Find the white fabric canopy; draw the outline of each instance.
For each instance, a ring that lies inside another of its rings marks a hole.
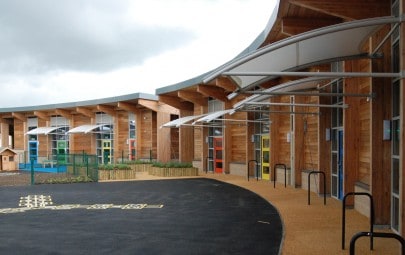
[[[47,135],[52,132],[62,127],[39,127],[34,129],[33,129],[27,132],[26,135]]]
[[[76,127],[68,131],[68,133],[84,133],[86,134],[94,130],[95,129],[100,128],[98,127],[106,126],[106,124],[100,124],[98,125],[84,125]]]
[[[207,83],[226,72],[233,73],[264,72],[272,72],[293,71],[308,66],[351,58],[368,56],[368,53],[362,50],[361,47],[365,39],[378,29],[381,25],[401,22],[400,18],[396,17],[381,17],[377,18],[367,19],[343,23],[311,31],[287,38],[264,47],[250,54],[230,62],[208,76],[202,82]],[[242,89],[257,85],[272,78],[268,76],[240,75],[236,74],[229,77]]]
[[[164,124],[160,127],[171,127],[169,128],[176,127],[180,127],[182,125],[186,124],[186,123],[198,118],[200,118],[207,115],[208,114],[201,114],[203,115],[198,115],[188,116],[180,118],[177,119]]]
[[[316,89],[320,83],[326,80],[330,80],[333,78],[308,77],[310,78],[305,78],[288,82],[266,89],[260,92],[270,93],[273,92],[294,92],[312,89]],[[233,105],[233,109],[238,109],[244,105],[249,102],[260,102],[269,98],[272,95],[265,95],[255,94]]]
[[[232,113],[236,110],[232,109],[227,109],[229,110],[223,110],[210,113],[207,115],[199,119],[192,123],[194,125],[199,122],[203,122],[207,123],[212,121],[218,118],[223,116],[224,115],[230,113]]]

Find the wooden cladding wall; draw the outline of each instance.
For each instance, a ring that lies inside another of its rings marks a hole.
[[[153,126],[152,128],[153,120],[153,115],[151,110],[144,110],[142,111],[141,112],[141,122],[139,126],[141,130],[137,130],[137,132],[140,132],[140,141],[138,141],[140,144],[141,151],[137,154],[140,159],[149,159],[152,154],[152,158],[156,157],[156,142],[154,145],[153,140]]]
[[[26,141],[25,139],[24,124],[25,123],[20,120],[15,118],[14,121],[14,149],[19,150],[26,150],[26,146],[24,141]]]
[[[287,136],[290,131],[290,114],[271,113],[270,116],[271,123],[270,127],[271,139],[270,138],[271,146],[270,151],[272,160],[271,165],[278,164],[285,164],[290,167],[290,144],[287,140]],[[290,103],[290,96],[283,96],[281,97],[276,97],[272,98],[271,102]],[[269,109],[272,111],[288,111],[290,110],[288,106],[273,106]]]
[[[178,160],[179,158],[179,128],[171,128],[170,131],[170,136],[171,146],[170,144],[171,158],[173,160]]]
[[[226,128],[229,128],[231,131],[231,145],[231,156],[230,161],[234,163],[245,163],[247,155],[246,148],[246,142],[248,141],[247,136],[247,123],[237,121],[239,122],[228,122]],[[247,118],[247,113],[240,112],[232,114],[232,119],[243,120]]]
[[[39,142],[38,149],[38,156],[41,157],[47,157],[49,153],[50,155],[52,152],[50,148],[51,148],[51,142],[48,136],[44,135],[38,135],[37,138],[38,144]],[[44,120],[40,118],[38,118],[38,127],[45,127],[47,126],[47,122]]]
[[[320,171],[318,161],[319,157],[318,150],[318,131],[319,133],[318,126],[318,115],[313,115],[310,114],[301,116],[304,118],[304,160],[305,160],[304,165],[305,170],[311,170]],[[319,104],[319,97],[305,97],[305,103],[312,104]],[[315,107],[306,107],[301,110],[308,113],[311,112],[317,112],[320,110]]]
[[[93,144],[95,139],[91,139],[94,137],[91,133],[87,134],[83,134],[79,133],[77,134],[71,134],[70,137],[70,144],[69,142],[70,149],[70,153],[80,153],[84,152],[90,154],[95,154],[96,150],[95,146],[88,146]],[[91,119],[83,115],[79,114],[77,115],[73,115],[71,123],[71,128],[77,127],[83,125],[91,124]]]
[[[370,139],[371,133],[371,118],[370,105],[369,101],[365,98],[358,98],[359,104],[360,135],[359,154],[359,172],[358,181],[362,182],[370,186],[371,174],[371,166],[370,168],[371,160],[371,143]],[[371,83],[371,78],[363,78],[359,80],[359,93],[370,93],[371,89],[370,85]],[[369,68],[368,68],[360,72],[370,72]]]
[[[116,114],[114,124],[114,149],[115,147],[114,155],[117,160],[117,158],[121,159],[123,156],[124,160],[130,159],[129,158],[130,153],[129,150],[129,146],[128,142],[129,136],[129,119],[128,112],[124,111],[117,111]]]
[[[153,111],[151,111],[152,119],[152,124],[150,128],[152,133],[152,158],[155,159],[157,158],[157,113]]]

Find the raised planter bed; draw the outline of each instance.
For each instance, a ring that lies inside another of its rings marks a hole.
[[[150,163],[146,164],[129,164],[130,168],[136,172],[147,172],[151,169],[152,165],[153,164]]]
[[[171,177],[190,176],[198,176],[198,168],[193,167],[187,168],[179,168],[159,167],[154,167],[152,166],[148,173],[150,175],[162,177]]]
[[[124,170],[118,169],[111,169],[105,170],[103,169],[99,169],[98,172],[98,178],[100,181],[105,180],[126,180],[135,179],[136,177],[136,170],[130,169],[122,169]]]

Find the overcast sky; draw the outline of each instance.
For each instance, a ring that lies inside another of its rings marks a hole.
[[[0,0],[0,107],[17,107],[80,101],[128,94],[140,92],[154,94],[156,89],[184,81],[218,67],[233,58],[243,50],[263,31],[274,8],[275,0],[106,0]]]

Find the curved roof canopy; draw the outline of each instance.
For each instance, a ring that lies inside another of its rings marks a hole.
[[[33,129],[27,132],[26,135],[47,135],[58,129],[62,128],[64,127],[40,127]]]
[[[186,123],[196,119],[202,117],[208,114],[204,114],[202,115],[198,115],[188,116],[180,118],[177,119],[164,124],[160,127],[176,127],[176,128],[186,124]]]
[[[318,64],[353,58],[364,57],[369,57],[369,54],[361,48],[364,41],[366,39],[382,25],[401,22],[401,18],[395,17],[380,17],[369,19],[352,21],[314,30],[273,43],[254,52],[229,63],[210,75],[204,78],[203,82],[207,83],[221,75],[228,75],[238,85],[239,89],[249,89],[250,87],[258,85],[272,78],[271,76],[264,73],[269,72],[279,72],[292,71]],[[247,74],[249,72],[258,74]]]
[[[193,121],[193,126],[194,125],[199,122],[201,122],[208,123],[221,117],[226,114],[233,113],[234,111],[234,109],[229,109],[227,110],[222,110],[210,113],[207,115],[199,119],[194,122]]]
[[[86,134],[91,132],[96,129],[104,126],[108,126],[108,124],[99,124],[97,125],[84,125],[76,127],[68,131],[69,134],[76,133],[82,133]]]

